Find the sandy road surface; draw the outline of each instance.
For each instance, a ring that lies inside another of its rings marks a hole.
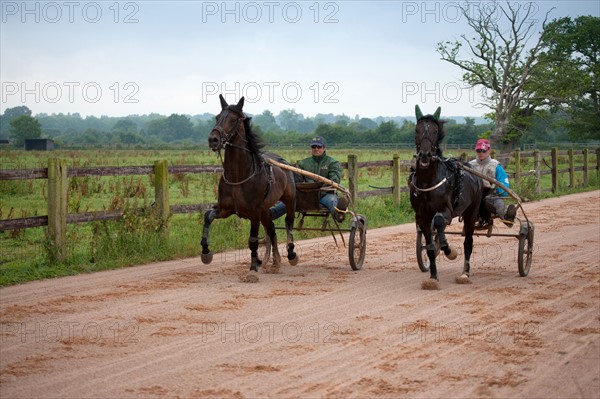
[[[0,289],[0,398],[35,397],[83,398],[88,397],[238,397],[488,397],[599,398],[600,388],[600,191],[525,204],[525,210],[536,226],[535,254],[529,277],[518,277],[515,238],[475,238],[472,285],[456,285],[453,279],[462,271],[462,261],[440,261],[441,291],[422,291],[420,282],[428,276],[417,270],[413,224],[368,231],[368,255],[362,271],[352,272],[344,249],[334,249],[331,237],[301,242],[302,260],[298,266],[284,266],[280,275],[261,274],[258,284],[241,283],[238,276],[246,272],[245,252],[226,253],[206,267],[197,258],[33,283]],[[453,236],[451,242],[462,244],[462,238]]]

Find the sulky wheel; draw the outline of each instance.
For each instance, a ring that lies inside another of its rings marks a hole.
[[[429,272],[430,262],[427,253],[426,242],[423,234],[420,228],[417,226],[416,252],[419,269],[423,272]],[[439,241],[436,233],[434,236],[435,247],[436,245],[435,256],[438,257],[440,250],[440,246]],[[434,232],[431,233],[434,234]]]
[[[259,231],[259,237],[258,258],[262,261],[262,265],[266,265],[270,259],[271,251],[271,243],[270,239],[266,233],[264,226],[261,225]]]
[[[529,272],[532,260],[533,253],[534,231],[534,226],[532,222],[522,222],[519,236],[518,257],[518,267],[520,276],[523,277],[527,276]]]
[[[353,223],[350,232],[348,249],[349,251],[349,260],[351,268],[356,271],[361,269],[366,255],[366,224],[363,216],[358,216],[356,220]]]

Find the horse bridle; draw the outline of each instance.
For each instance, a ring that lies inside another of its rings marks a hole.
[[[240,121],[242,121],[246,118],[243,114],[240,116],[238,115],[235,122],[235,126],[230,132],[226,132],[223,126],[227,117],[230,112],[232,112],[237,115],[237,112],[229,109],[225,109],[226,112],[218,119],[215,125],[212,130],[216,130],[219,134],[220,140],[220,148],[224,148],[228,145],[233,146],[230,142],[234,135],[239,134],[239,127]],[[239,136],[244,140],[246,141],[244,137]],[[246,149],[242,147],[238,148]]]
[[[232,138],[237,134],[241,139],[247,142],[246,138],[242,137],[239,132],[239,123],[245,119],[245,115],[238,116],[235,122],[235,126],[229,133],[225,131],[223,125],[230,111],[237,115],[239,112],[228,109],[224,109],[225,113],[218,119],[216,125],[211,129],[219,132],[220,141],[219,156],[221,163],[224,169],[224,161],[220,149],[229,146],[251,152],[248,148],[240,146],[234,145],[231,142]],[[252,163],[253,167],[252,173],[246,178],[239,182],[232,182],[227,179],[223,171],[222,177],[224,182],[229,185],[240,185],[250,180],[259,172],[255,161]]]
[[[424,140],[428,140],[432,146],[432,151],[434,154],[437,153],[438,146],[436,141],[435,145],[431,139],[431,135],[429,131],[429,127],[430,121],[426,120],[422,122],[425,124],[424,129],[425,130],[423,136],[420,141],[417,145],[417,156],[419,156],[421,144]],[[439,182],[433,186],[428,188],[418,188],[416,180],[416,172],[412,177],[412,184],[416,191],[421,192],[429,192],[434,190],[440,187],[449,180],[447,176]],[[439,157],[434,155],[431,160],[435,162],[439,160]],[[416,122],[419,123],[419,121]]]
[[[425,131],[419,143],[416,143],[417,149],[417,154],[421,153],[420,152],[421,144],[424,140],[428,140],[431,143],[432,147],[432,153],[436,153],[438,148],[437,143],[437,142],[434,144],[431,138],[431,136],[429,132],[429,121],[425,120],[423,123],[425,124],[424,129]],[[418,125],[419,121],[417,121]]]

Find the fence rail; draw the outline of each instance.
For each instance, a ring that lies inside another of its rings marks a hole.
[[[93,167],[67,167],[64,160],[53,158],[48,160],[48,168],[40,168],[24,170],[0,170],[0,180],[48,179],[48,215],[22,218],[0,220],[0,231],[48,226],[48,232],[57,258],[63,257],[65,252],[67,224],[84,223],[119,219],[123,217],[123,210],[99,211],[67,214],[67,196],[68,178],[92,176],[109,176],[154,175],[155,200],[153,205],[166,229],[166,221],[171,214],[179,214],[200,212],[209,208],[212,204],[169,205],[168,191],[169,183],[169,175],[206,173],[215,174],[222,173],[222,167],[213,165],[178,165],[168,166],[167,161],[156,161],[153,166]],[[552,192],[558,190],[558,175],[569,173],[569,187],[575,187],[575,171],[583,171],[583,185],[588,186],[590,170],[600,171],[600,147],[594,151],[596,155],[596,165],[590,168],[589,163],[589,150],[585,149],[577,155],[583,155],[583,166],[574,166],[575,151],[571,148],[567,151],[536,151],[526,152],[516,151],[511,155],[514,159],[514,172],[509,175],[517,185],[524,176],[536,176],[536,192],[540,192],[540,178],[544,175],[552,175]],[[409,190],[400,178],[402,172],[406,173],[414,161],[401,161],[396,154],[392,160],[359,162],[356,155],[348,155],[348,162],[341,162],[342,167],[348,170],[348,188],[353,198],[363,198],[371,196],[392,194],[397,203],[400,199],[400,194]],[[390,187],[364,191],[358,191],[358,180],[359,170],[367,167],[392,167],[392,181]],[[569,168],[558,168],[560,157],[567,157]],[[530,164],[526,161],[533,156],[534,161],[533,169],[524,172],[523,167]],[[500,156],[500,161],[507,164],[508,158]],[[550,157],[549,162],[543,157]],[[466,153],[461,157],[466,159]]]

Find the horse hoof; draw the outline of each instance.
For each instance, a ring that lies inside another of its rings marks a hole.
[[[201,260],[203,264],[209,264],[212,262],[213,258],[213,254],[214,253],[210,252],[206,254],[202,253],[201,256]]]
[[[296,266],[299,262],[299,257],[297,254],[294,258],[290,259],[289,260],[289,264],[292,266]]]
[[[259,278],[256,272],[251,272],[244,276],[240,276],[240,281],[244,282],[245,283],[257,283],[259,280]]]
[[[456,283],[459,284],[468,284],[472,282],[467,274],[463,274],[461,275],[456,277]]]
[[[425,290],[439,290],[439,283],[437,280],[433,279],[429,279],[422,282],[422,289]]]
[[[447,254],[445,254],[448,259],[451,260],[455,260],[457,258],[458,254],[458,253],[454,248],[450,248],[450,252]]]

